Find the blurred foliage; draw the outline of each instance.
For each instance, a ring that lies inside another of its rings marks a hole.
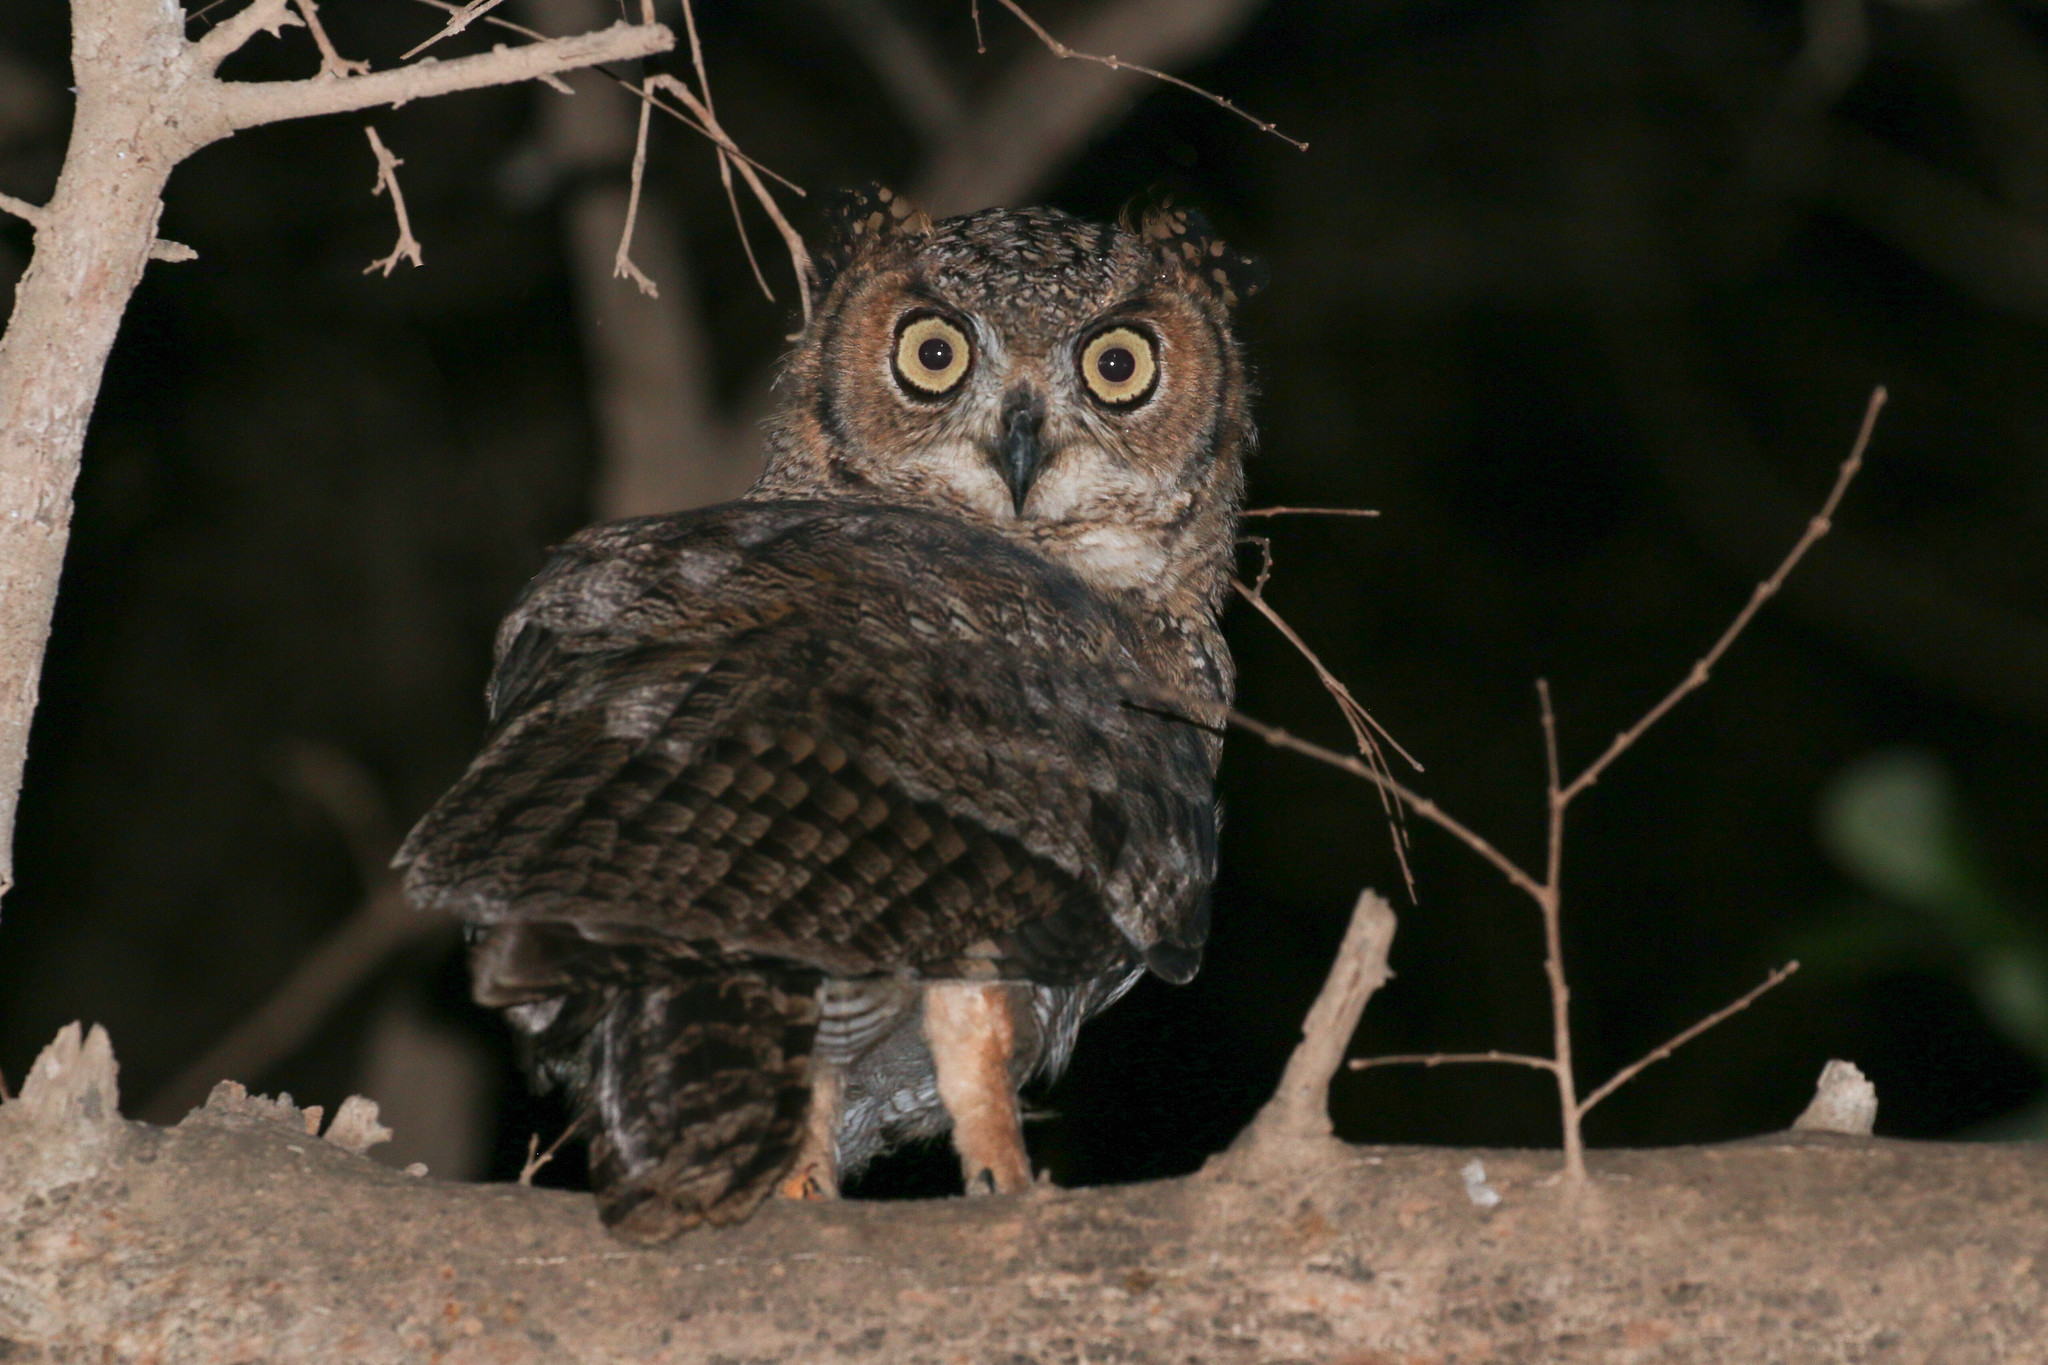
[[[1840,867],[1879,899],[1860,902],[1798,938],[1794,951],[1810,967],[1843,975],[1873,977],[1911,965],[1946,971],[1969,988],[1988,1023],[2048,1075],[2048,931],[2039,912],[2030,913],[1998,885],[1970,832],[1951,777],[1937,758],[1921,750],[1900,749],[1871,754],[1838,775],[1823,793],[1819,816],[1822,841]],[[2032,1105],[1969,1130],[1973,1137],[2048,1138],[2048,1095]]]

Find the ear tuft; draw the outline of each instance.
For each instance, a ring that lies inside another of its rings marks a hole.
[[[1266,268],[1255,256],[1230,249],[1200,210],[1177,206],[1168,200],[1141,215],[1133,229],[1164,259],[1176,263],[1186,274],[1208,288],[1228,308],[1264,289],[1269,278]]]
[[[826,225],[826,239],[817,259],[820,272],[819,293],[823,293],[847,265],[886,242],[907,237],[928,235],[934,228],[930,215],[907,198],[874,181],[862,188],[835,191],[824,198],[822,207]]]

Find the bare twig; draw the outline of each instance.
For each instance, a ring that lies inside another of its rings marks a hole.
[[[377,181],[372,191],[373,197],[388,193],[393,206],[399,233],[398,241],[389,255],[372,262],[362,273],[366,274],[380,270],[385,278],[389,278],[400,259],[408,260],[416,269],[423,265],[422,248],[412,233],[405,201],[396,176],[396,168],[404,163],[385,147],[373,126],[365,125],[365,131],[377,161]]]
[[[1604,770],[1686,695],[1706,683],[1711,670],[1764,603],[1771,598],[1814,543],[1827,533],[1844,493],[1860,467],[1887,394],[1882,386],[1873,391],[1854,443],[1822,505],[1793,547],[1683,681],[1612,742],[1605,752],[1567,785],[1562,779],[1555,712],[1547,681],[1536,681],[1545,761],[1546,830],[1544,879],[1539,883],[1491,844],[1366,761],[1331,751],[1235,712],[1229,714],[1230,722],[1267,740],[1363,778],[1407,808],[1447,830],[1499,870],[1537,903],[1545,936],[1545,967],[1552,1007],[1553,1057],[1506,1053],[1414,1054],[1364,1059],[1350,1063],[1354,1069],[1397,1064],[1500,1063],[1551,1071],[1560,1097],[1566,1181],[1575,1188],[1586,1182],[1582,1119],[1589,1110],[1657,1061],[1741,1010],[1798,970],[1796,961],[1772,973],[1760,986],[1690,1026],[1580,1099],[1575,1081],[1569,1007],[1570,991],[1562,954],[1561,883],[1565,815],[1572,800],[1595,782]],[[1280,627],[1322,674],[1323,668],[1257,595],[1239,583],[1238,589]],[[1330,686],[1349,722],[1348,693]]]
[[[1381,737],[1418,772],[1423,768],[1364,708],[1263,596],[1264,577],[1257,592],[1233,578],[1233,587],[1269,621],[1310,664],[1322,684],[1336,702],[1353,735],[1360,756],[1381,775],[1392,778],[1379,742]],[[1388,818],[1389,836],[1411,904],[1416,900],[1416,885],[1407,854],[1406,822],[1403,806],[1381,788],[1382,807]]]
[[[658,286],[631,260],[630,249],[638,215],[643,186],[652,108],[652,102],[643,98],[639,110],[635,147],[630,176],[630,186],[624,222],[613,265],[614,278],[629,278],[644,296],[659,298]]]
[[[911,197],[938,218],[990,205],[1021,202],[1039,191],[1083,146],[1127,114],[1135,89],[1146,80],[1125,62],[1123,71],[1104,73],[1100,67],[1066,61],[1040,43],[1018,59],[974,100],[970,115],[932,149],[911,188]],[[1259,7],[1262,0],[1104,0],[1077,13],[1073,45],[1083,50],[1116,51],[1162,69],[1197,62],[1221,49]]]
[[[1616,736],[1604,752],[1564,788],[1561,799],[1566,803],[1595,782],[1606,768],[1676,704],[1707,681],[1712,668],[1749,623],[1761,606],[1778,592],[1786,578],[1813,545],[1831,529],[1833,515],[1849,485],[1861,467],[1875,424],[1888,396],[1882,385],[1872,391],[1855,444],[1839,469],[1836,479],[1820,510],[1808,522],[1804,532],[1773,573],[1754,590],[1749,601],[1705,655],[1695,663],[1688,676],[1633,725]]]
[[[312,35],[321,56],[321,78],[340,79],[367,74],[370,70],[370,62],[341,58],[319,19],[317,0],[293,0],[295,6]]]
[[[1364,779],[1397,798],[1416,815],[1438,825],[1502,873],[1515,886],[1531,896],[1541,895],[1541,884],[1480,835],[1451,816],[1437,804],[1395,780],[1376,771],[1361,760],[1320,746],[1233,709],[1227,716],[1228,723],[1259,736],[1269,744],[1301,754]]]
[[[1239,515],[1243,517],[1263,517],[1289,515],[1298,515],[1375,518],[1381,515],[1380,510],[1374,509],[1276,506],[1242,510]]]
[[[545,1150],[538,1150],[538,1134],[530,1134],[527,1156],[516,1182],[523,1186],[530,1186],[535,1175],[553,1160],[558,1150],[581,1126],[582,1120],[580,1115],[571,1120]]]
[[[1444,1064],[1508,1064],[1555,1072],[1558,1065],[1551,1059],[1537,1056],[1490,1050],[1476,1053],[1392,1054],[1350,1060],[1346,1065],[1354,1071],[1393,1065],[1420,1065],[1431,1068]]]
[[[239,130],[285,119],[343,112],[538,78],[542,75],[642,57],[669,50],[674,37],[664,27],[615,25],[609,29],[440,62],[425,62],[348,79],[260,82],[220,82],[208,94],[227,130]],[[233,19],[210,32],[202,44],[227,31]]]
[[[453,13],[443,28],[402,55],[401,60],[410,61],[422,52],[446,38],[462,33],[473,23],[497,7],[504,0],[471,0],[468,4],[463,5]]]
[[[1575,1078],[1569,1008],[1570,992],[1562,954],[1561,915],[1561,868],[1565,809],[1569,799],[1562,794],[1555,717],[1546,680],[1536,680],[1544,745],[1546,784],[1546,863],[1543,893],[1536,898],[1544,930],[1546,975],[1552,1008],[1554,1076],[1558,1087],[1563,1124],[1563,1146],[1566,1178],[1576,1184],[1585,1181],[1581,1113]]]
[[[1147,66],[1123,60],[1112,54],[1096,54],[1075,50],[1056,39],[1014,0],[997,1],[1029,29],[1049,51],[1062,60],[1074,60],[1099,65],[1114,71],[1128,70],[1185,90],[1213,103],[1304,153],[1309,145],[1280,132],[1276,125],[1260,119],[1223,97],[1166,72]]]
[[[1261,556],[1261,566],[1251,590],[1254,596],[1261,596],[1272,575],[1275,565],[1271,539],[1265,536],[1255,535],[1242,535],[1237,538],[1240,545],[1253,545],[1259,549]]]
[[[1578,1110],[1581,1116],[1649,1066],[1661,1060],[1686,1043],[1747,1007],[1763,994],[1779,985],[1799,969],[1800,964],[1795,960],[1771,973],[1765,981],[1728,1005],[1697,1022],[1637,1061],[1623,1068],[1579,1103]]]
[[[1266,618],[1311,665],[1322,684],[1337,702],[1351,729],[1362,756],[1377,753],[1375,735],[1395,751],[1417,772],[1424,771],[1423,765],[1405,750],[1384,727],[1377,722],[1341,681],[1336,678],[1285,619],[1256,591],[1234,578],[1233,587]]]
[[[797,278],[804,325],[809,326],[812,307],[811,291],[816,275],[809,255],[800,235],[789,222],[766,185],[762,183],[755,162],[742,155],[719,124],[711,108],[684,84],[672,76],[664,74],[649,78],[647,88],[667,91],[676,97],[702,126],[703,131],[725,152],[730,153],[739,173],[783,240]],[[804,192],[779,176],[774,177],[800,196]]]

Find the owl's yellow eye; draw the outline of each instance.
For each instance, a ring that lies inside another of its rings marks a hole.
[[[1155,387],[1158,373],[1153,341],[1143,332],[1128,326],[1114,326],[1096,335],[1081,349],[1080,368],[1083,381],[1096,399],[1111,406],[1132,407],[1149,398]]]
[[[895,377],[915,397],[938,397],[950,392],[964,379],[971,361],[971,349],[967,337],[957,325],[933,313],[913,316],[899,331],[894,361]]]

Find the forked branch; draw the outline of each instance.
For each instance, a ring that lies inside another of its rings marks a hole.
[[[1358,757],[1341,754],[1234,711],[1228,723],[1372,783],[1386,797],[1445,830],[1501,872],[1537,904],[1544,928],[1546,974],[1552,1007],[1553,1053],[1549,1058],[1497,1051],[1384,1056],[1351,1061],[1354,1070],[1399,1064],[1507,1064],[1549,1071],[1557,1082],[1560,1099],[1566,1178],[1573,1186],[1584,1182],[1583,1115],[1653,1064],[1745,1008],[1798,970],[1796,961],[1774,971],[1760,985],[1672,1037],[1581,1098],[1574,1075],[1568,983],[1562,952],[1562,869],[1565,817],[1571,802],[1687,695],[1705,684],[1713,668],[1815,543],[1827,533],[1845,492],[1861,466],[1887,393],[1881,386],[1873,391],[1854,443],[1821,507],[1770,576],[1757,586],[1740,612],[1681,682],[1610,743],[1607,750],[1568,783],[1562,779],[1555,714],[1547,681],[1537,681],[1546,775],[1545,868],[1540,881],[1475,832],[1386,773],[1370,751],[1357,714],[1363,709],[1258,592],[1237,584],[1240,593],[1281,630],[1311,664],[1340,707],[1362,751]],[[1355,970],[1340,960],[1338,971]]]

